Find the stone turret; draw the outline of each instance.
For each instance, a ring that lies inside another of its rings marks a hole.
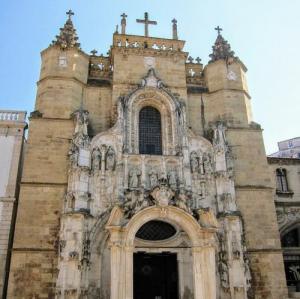
[[[60,33],[48,48],[41,52],[42,62],[40,77],[38,84],[38,89],[36,106],[35,110],[44,113],[44,117],[57,118],[70,118],[71,113],[79,108],[82,96],[83,84],[87,83],[89,63],[89,56],[81,51],[76,32],[71,17],[73,13],[69,10],[67,20],[63,28],[60,29]]]

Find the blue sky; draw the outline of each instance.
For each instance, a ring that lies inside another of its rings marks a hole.
[[[101,53],[106,53],[111,43],[116,24],[120,23],[120,14],[126,12],[128,16],[127,29],[128,34],[143,34],[143,26],[136,24],[135,19],[142,18],[145,11],[149,12],[150,18],[158,21],[158,26],[150,26],[150,36],[171,37],[171,20],[175,17],[178,21],[179,38],[186,40],[186,50],[194,57],[199,56],[205,64],[216,36],[215,27],[219,24],[224,30],[223,35],[230,43],[236,54],[248,68],[248,83],[252,101],[254,120],[263,126],[267,154],[277,150],[277,141],[299,136],[300,96],[299,92],[300,70],[300,0],[278,0],[184,0],[112,0],[108,1],[96,0],[3,0],[0,4],[0,33],[1,39],[0,54],[0,78],[1,82],[0,109],[33,110],[40,65],[40,51],[48,46],[65,22],[66,17],[65,12],[71,8],[75,13],[74,21],[83,50],[87,52],[95,48]]]

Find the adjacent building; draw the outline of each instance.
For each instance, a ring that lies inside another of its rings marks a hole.
[[[300,137],[295,137],[297,138],[294,138],[278,142],[278,145],[279,151],[270,155],[270,157],[289,158],[300,158]]]
[[[10,259],[10,251],[7,249],[12,246],[12,241],[15,215],[17,206],[17,201],[19,189],[19,184],[22,166],[22,157],[24,141],[24,134],[27,127],[26,120],[26,112],[22,111],[0,110],[0,298],[6,292],[5,287],[7,283]]]

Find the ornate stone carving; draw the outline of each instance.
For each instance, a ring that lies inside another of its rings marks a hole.
[[[142,87],[148,87],[161,88],[163,85],[162,81],[157,77],[154,69],[152,68],[150,68],[147,74],[147,76],[143,78],[142,83]]]
[[[151,195],[154,199],[156,204],[160,206],[165,206],[169,205],[170,200],[173,198],[174,194],[174,193],[167,185],[167,181],[165,178],[161,178],[159,181],[159,187],[156,187],[151,193]]]
[[[212,209],[208,208],[203,209],[202,207],[202,209],[198,209],[197,212],[199,220],[201,227],[208,228],[218,228],[219,226],[218,222]]]
[[[277,208],[276,210],[278,223],[280,228],[289,224],[289,223],[291,224],[296,221],[299,221],[300,219],[300,207],[286,207],[282,208]]]
[[[181,186],[178,193],[175,198],[175,204],[177,207],[182,209],[189,213],[191,212],[190,207],[188,205],[188,197],[184,188]]]
[[[213,167],[212,158],[210,153],[204,153],[203,156],[203,161],[204,173],[209,176],[213,173]]]
[[[213,133],[213,145],[216,152],[224,152],[224,154],[227,150],[227,143],[225,133],[225,127],[222,122],[218,122],[215,127]]]

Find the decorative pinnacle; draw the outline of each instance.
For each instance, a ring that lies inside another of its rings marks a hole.
[[[229,58],[237,58],[233,55],[235,55],[234,51],[231,50],[231,47],[229,43],[223,37],[220,32],[222,31],[222,27],[221,29],[219,26],[214,29],[217,31],[218,31],[218,35],[214,45],[212,46],[213,52],[208,56],[212,59],[208,62],[210,63],[221,59],[228,61]]]
[[[121,34],[126,34],[126,19],[128,16],[124,13],[120,16],[122,17],[121,22]]]
[[[177,25],[177,21],[175,18],[172,20],[173,26],[172,30],[173,32],[173,39],[176,39],[177,41],[178,37]]]
[[[65,13],[69,16],[63,28],[60,28],[60,34],[56,36],[56,40],[52,41],[52,45],[57,45],[61,47],[62,49],[73,48],[80,48],[80,43],[78,43],[78,39],[77,35],[76,30],[73,25],[72,19],[71,18],[74,14],[75,13],[71,10]]]

